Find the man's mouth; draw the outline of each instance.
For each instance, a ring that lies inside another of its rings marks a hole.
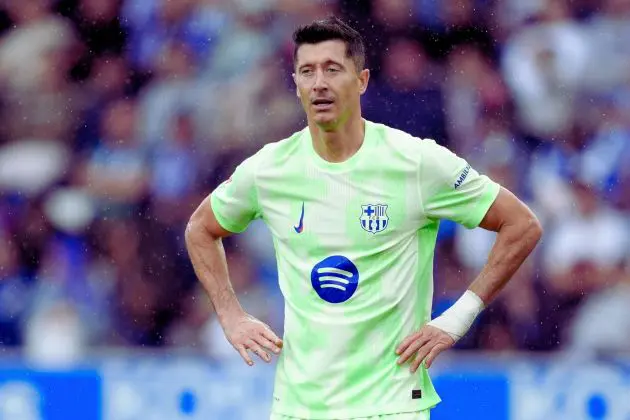
[[[330,108],[334,102],[333,100],[329,99],[316,99],[312,101],[312,103],[317,110],[324,110]]]

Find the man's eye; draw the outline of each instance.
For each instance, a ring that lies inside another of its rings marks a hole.
[[[307,75],[305,76],[312,74],[312,70],[310,69],[303,69],[301,72],[302,75]]]
[[[328,72],[337,72],[340,70],[336,68],[331,68],[333,67],[327,69]]]

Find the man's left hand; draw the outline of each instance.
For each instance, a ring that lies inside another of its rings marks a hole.
[[[446,332],[430,325],[426,325],[418,331],[406,337],[396,349],[396,354],[400,356],[398,360],[398,364],[402,364],[409,360],[415,355],[410,367],[410,372],[415,373],[418,368],[423,361],[426,368],[430,367],[433,361],[441,352],[450,348],[456,343]]]

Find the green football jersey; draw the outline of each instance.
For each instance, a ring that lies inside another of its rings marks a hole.
[[[408,365],[398,366],[395,349],[402,340],[430,320],[433,289],[433,256],[440,219],[450,219],[469,228],[477,227],[499,192],[499,185],[472,169],[466,161],[431,140],[422,140],[387,126],[366,121],[364,143],[351,158],[341,163],[331,163],[321,158],[314,150],[308,127],[281,141],[269,144],[239,165],[229,180],[221,184],[210,197],[219,224],[231,232],[242,232],[254,218],[262,218],[273,236],[278,268],[280,288],[285,298],[284,348],[278,360],[272,409],[274,413],[301,418],[322,419],[348,418],[418,411],[432,407],[440,401],[426,370],[422,367],[412,375]]]

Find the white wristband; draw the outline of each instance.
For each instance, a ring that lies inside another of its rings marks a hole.
[[[465,335],[478,315],[484,308],[484,303],[481,298],[468,289],[453,305],[438,317],[434,319],[427,324],[442,330],[451,336],[455,342]]]

